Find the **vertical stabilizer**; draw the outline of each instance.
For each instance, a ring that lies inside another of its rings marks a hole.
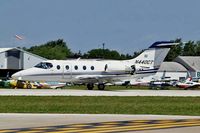
[[[154,43],[147,49],[138,56],[135,58],[129,61],[132,62],[137,66],[141,66],[145,68],[145,67],[148,68],[159,68],[162,62],[163,62],[169,51],[172,46],[178,44],[173,42],[175,41],[159,41]]]

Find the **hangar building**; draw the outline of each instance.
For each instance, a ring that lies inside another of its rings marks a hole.
[[[159,79],[163,79],[178,80],[184,80],[187,76],[187,70],[182,64],[175,62],[163,62],[160,67],[158,71],[152,78],[159,80]]]
[[[179,63],[185,67],[190,73],[192,77],[200,78],[200,57],[198,56],[178,56],[174,61]]]
[[[28,52],[19,48],[0,48],[0,77],[5,77],[9,75],[10,76],[14,73],[20,70],[25,69],[32,67],[42,61],[47,60],[44,58],[39,56]]]
[[[132,81],[130,81],[134,84],[135,83],[137,84],[139,82],[148,82],[152,81],[169,80],[177,80],[175,81],[180,80],[178,81],[183,80],[181,81],[185,80],[185,79],[188,75],[187,69],[181,64],[177,62],[163,62],[160,67],[158,71],[157,71],[155,75],[147,76],[148,77],[143,77],[136,79],[132,79]]]
[[[154,75],[146,77],[143,77],[144,81],[152,81],[165,79],[168,80],[184,80],[189,76],[195,77],[195,78],[199,79],[200,77],[200,57],[198,56],[179,56],[172,62],[163,62],[160,67],[157,73]],[[188,71],[189,73],[191,75],[188,75]],[[139,78],[138,80],[140,80]]]

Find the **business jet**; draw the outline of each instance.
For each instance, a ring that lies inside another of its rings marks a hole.
[[[163,41],[159,42],[154,42],[149,48],[143,51],[140,55],[133,59],[127,60],[112,60],[86,59],[64,60],[50,60],[44,61],[31,68],[24,70],[18,72],[11,76],[14,79],[20,80],[37,81],[53,81],[70,83],[79,84],[86,84],[88,89],[91,90],[93,89],[95,84],[97,84],[99,90],[104,90],[106,83],[112,83],[116,82],[123,81],[128,78],[135,78],[147,76],[151,75],[156,73],[160,66],[170,49],[170,47],[177,44],[171,41]]]

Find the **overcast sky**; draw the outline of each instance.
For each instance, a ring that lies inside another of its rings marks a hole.
[[[65,40],[74,53],[80,51],[85,52],[94,48],[98,48],[102,47],[102,43],[105,43],[106,48],[117,50],[122,53],[129,53],[131,54],[136,51],[146,48],[156,41],[168,40],[172,40],[177,38],[181,38],[185,41],[192,40],[200,40],[200,0],[0,0],[0,47],[29,47],[37,44],[41,44],[51,40],[55,40],[60,38]],[[16,40],[13,36],[17,34],[24,37],[24,40]]]

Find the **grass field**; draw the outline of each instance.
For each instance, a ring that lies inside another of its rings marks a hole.
[[[109,114],[156,114],[179,115],[200,115],[200,97],[78,97],[72,96],[64,97],[43,97],[33,96],[35,97],[27,96],[0,96],[0,113],[67,113],[100,114],[104,113]]]
[[[128,90],[132,89],[133,90],[138,89],[136,90],[140,89],[143,90],[147,90],[150,88],[147,86],[126,86],[128,87],[124,86],[107,86],[106,85],[105,90]],[[77,85],[73,86],[67,86],[62,89],[74,89],[87,90],[87,89],[86,85]],[[94,89],[94,90],[98,90],[97,86],[95,84]]]
[[[117,90],[147,90],[152,89],[151,87],[147,86],[107,86],[106,85],[105,90],[111,91],[110,90],[112,91]],[[73,86],[67,86],[62,89],[74,89],[87,90],[87,87],[84,85],[77,85]],[[161,88],[157,87],[154,89],[158,89],[173,90],[179,90],[181,89],[176,87],[170,86],[168,87]],[[97,85],[96,87],[95,85],[94,90],[98,90]],[[197,89],[199,88],[194,88]]]
[[[147,90],[151,88],[147,86],[107,86],[106,85],[105,90],[109,90],[107,91],[112,90],[139,90],[137,89],[142,90]],[[87,90],[87,86],[85,85],[73,85],[71,86],[65,86],[61,88],[64,89],[74,89],[83,90]],[[6,87],[0,87],[0,89],[13,89],[10,87],[4,88]],[[94,90],[98,90],[97,86],[95,84],[94,89]],[[19,88],[17,89],[21,89],[23,88]]]
[[[148,90],[152,89],[165,90],[183,90],[182,88],[174,87],[174,86],[158,87],[143,86],[137,85],[139,86],[134,86],[128,85],[128,86],[112,85],[106,85],[105,90],[109,91],[120,90]],[[70,86],[71,85],[62,87],[62,89],[76,89],[83,90],[87,90],[87,86],[85,85],[72,85]],[[11,87],[7,86],[8,87],[4,87],[0,86],[0,89],[11,89]],[[193,90],[195,89],[196,90],[200,90],[200,87],[195,87],[197,88],[189,88]],[[97,85],[95,85],[94,88],[94,90],[98,90]],[[35,87],[34,89],[36,89]]]

